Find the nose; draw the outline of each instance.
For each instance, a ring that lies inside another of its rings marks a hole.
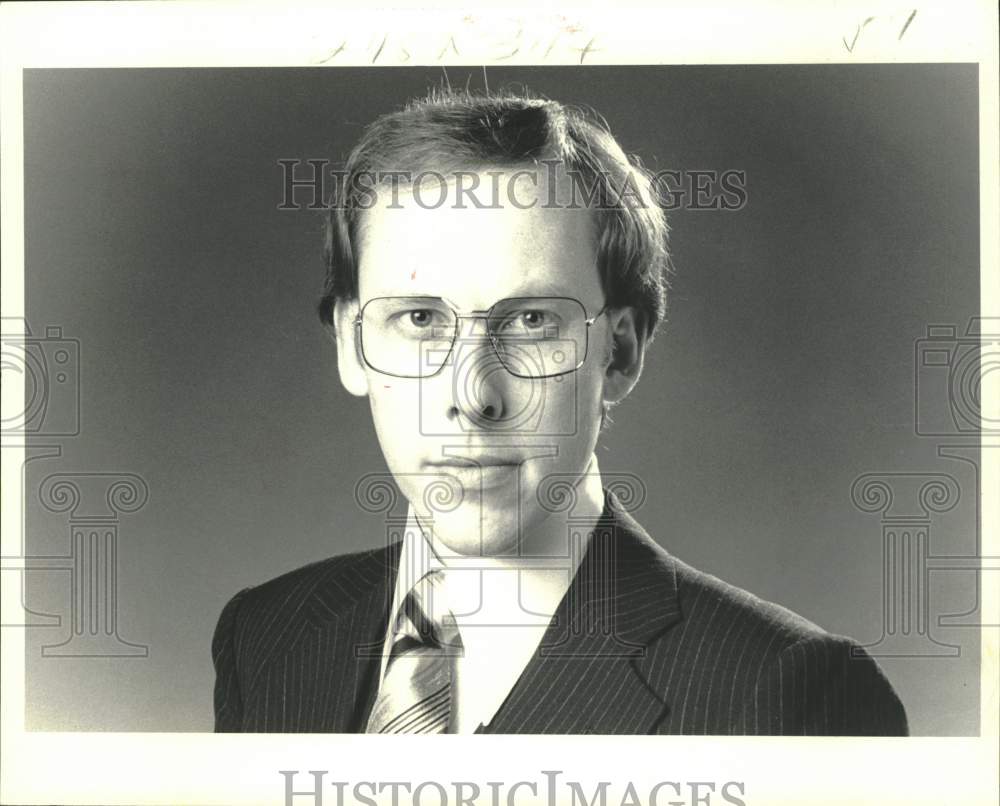
[[[471,317],[461,320],[459,336],[455,343],[452,359],[452,399],[448,414],[449,419],[454,422],[464,419],[467,424],[483,428],[496,428],[506,416],[505,388],[508,374],[497,356],[481,319]]]

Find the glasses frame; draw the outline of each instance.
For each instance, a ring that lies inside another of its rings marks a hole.
[[[487,335],[494,353],[506,371],[514,377],[533,380],[557,377],[573,373],[582,367],[589,353],[589,336],[590,330],[597,320],[611,308],[607,303],[593,316],[588,317],[586,306],[578,299],[574,297],[552,295],[528,297],[510,297],[499,300],[486,310],[479,310],[463,313],[450,301],[445,298],[426,295],[397,295],[370,298],[362,305],[354,320],[359,351],[366,366],[374,371],[386,376],[407,379],[423,379],[435,377],[451,359],[458,337],[461,319],[485,319]],[[550,299],[571,301],[579,305],[585,316],[584,349],[582,356],[575,367],[559,372],[543,375],[524,375],[512,370],[505,361],[495,335],[490,328],[490,318],[497,307],[512,300],[530,300],[533,299]],[[455,317],[454,328],[448,353],[440,365],[434,372],[424,375],[400,375],[387,372],[377,367],[370,362],[365,352],[363,334],[363,318],[365,309],[373,302],[387,299],[401,299],[426,300],[443,303],[451,310]]]

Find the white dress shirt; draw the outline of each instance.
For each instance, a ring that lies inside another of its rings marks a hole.
[[[382,656],[379,683],[381,689],[393,638],[393,623],[407,593],[427,571],[441,570],[443,596],[433,602],[430,617],[435,621],[449,609],[455,617],[461,636],[463,652],[456,660],[452,705],[452,729],[458,733],[472,733],[491,722],[531,658],[575,574],[586,544],[578,551],[558,550],[570,545],[565,513],[550,515],[544,526],[554,556],[513,558],[469,557],[454,553],[422,528],[410,505]],[[592,457],[588,470],[577,487],[577,501],[572,511],[574,523],[597,521],[603,509],[604,495],[596,457]]]

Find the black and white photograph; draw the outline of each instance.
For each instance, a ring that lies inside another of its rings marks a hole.
[[[3,80],[16,88],[20,119],[4,118],[5,164],[18,152],[19,190],[4,176],[3,457],[4,745],[35,765],[60,753],[162,757],[158,776],[136,762],[119,787],[85,762],[96,783],[4,783],[5,802],[513,803],[778,803],[754,778],[788,755],[790,803],[852,791],[842,772],[890,777],[934,739],[969,742],[964,769],[990,770],[975,754],[996,748],[997,551],[994,512],[1000,315],[996,290],[996,156],[984,163],[984,136],[996,144],[996,98],[984,109],[985,58],[883,58],[875,47],[931,42],[935,14],[888,4],[883,12],[840,17],[837,59],[649,59],[639,11],[633,35],[605,32],[587,16],[451,13],[436,35],[406,27],[415,17],[366,17],[355,34],[308,35],[300,58],[135,60],[54,64],[26,59]],[[869,802],[925,802],[885,780]],[[187,24],[163,34],[164,48],[203,41]],[[989,802],[985,781],[968,779],[959,802]],[[203,3],[200,17],[213,27],[232,6]],[[216,764],[220,779],[207,786],[199,764]]]

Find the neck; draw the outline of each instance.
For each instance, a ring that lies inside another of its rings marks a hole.
[[[510,551],[498,555],[469,557],[450,548],[429,529],[425,529],[410,510],[441,566],[461,566],[472,560],[476,567],[519,568],[544,566],[566,570],[568,562],[577,562],[584,546],[579,546],[576,555],[569,543],[570,535],[581,535],[585,537],[590,533],[603,512],[604,498],[601,476],[596,457],[592,455],[586,469],[570,488],[553,485],[548,496],[551,502],[550,512],[523,530],[520,538]]]
[[[444,570],[444,595],[439,603],[456,617],[466,648],[472,651],[489,646],[496,636],[496,625],[544,630],[575,575],[589,544],[589,537],[604,509],[604,492],[596,458],[592,457],[587,469],[570,489],[552,490],[551,497],[554,511],[524,535],[515,552],[499,556],[469,556],[456,552],[434,538],[433,530],[423,530],[411,506],[409,523],[418,528],[408,531],[407,543],[401,558],[400,573],[405,575],[404,591],[429,569]]]

